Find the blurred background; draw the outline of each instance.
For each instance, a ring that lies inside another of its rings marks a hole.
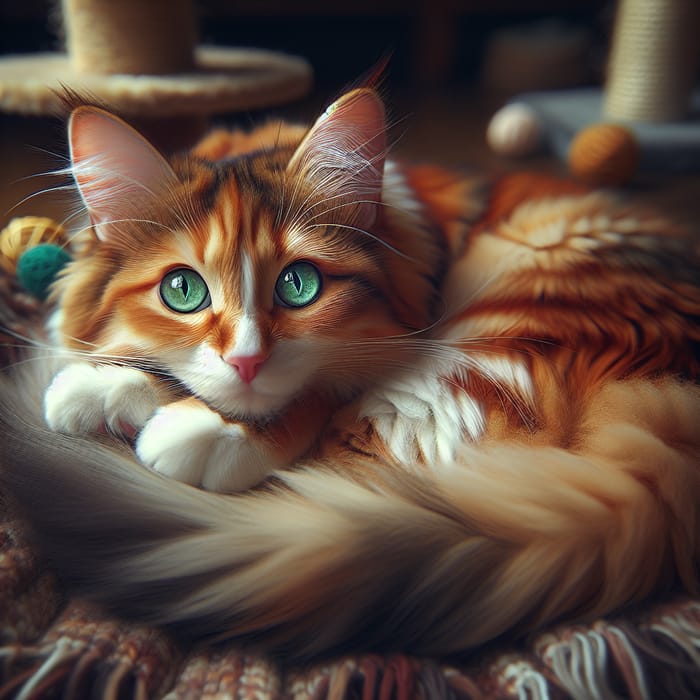
[[[525,31],[540,32],[540,41],[555,40],[571,30],[587,32],[588,45],[587,66],[577,66],[577,72],[587,67],[595,78],[607,43],[615,3],[607,0],[253,0],[196,0],[201,43],[270,48],[297,54],[308,59],[314,68],[318,85],[334,88],[355,79],[390,51],[392,55],[390,79],[400,85],[419,83],[426,86],[454,84],[464,86],[479,80],[490,44],[505,29],[520,28]],[[3,53],[57,50],[60,46],[60,23],[56,0],[0,0],[0,47]],[[580,74],[568,79],[580,79]]]
[[[306,121],[313,119],[317,110],[386,57],[390,57],[383,88],[394,124],[395,152],[404,157],[496,171],[527,167],[565,173],[562,164],[545,153],[524,162],[497,156],[486,146],[485,127],[496,110],[521,92],[602,85],[616,6],[615,0],[247,0],[195,0],[200,43],[226,46],[255,47],[287,52],[305,58],[315,71],[312,92],[300,100],[259,111]],[[60,50],[62,44],[58,3],[50,0],[0,0],[0,55]],[[0,114],[2,156],[17,165],[16,173],[51,167],[41,149],[57,152],[63,142],[62,125],[54,120]],[[214,116],[213,122],[249,125],[261,116],[258,111]],[[0,194],[0,216],[7,211],[7,201],[22,198],[14,179]],[[25,155],[30,144],[34,155]]]

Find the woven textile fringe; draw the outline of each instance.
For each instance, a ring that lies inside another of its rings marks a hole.
[[[495,698],[506,700],[587,699],[682,700],[700,697],[700,601],[685,598],[657,604],[635,612],[586,625],[563,625],[538,636],[521,645],[494,649],[465,665],[446,665],[430,659],[418,659],[402,655],[388,656],[366,655],[347,657],[306,668],[285,668],[249,650],[236,648],[185,650],[160,630],[119,622],[78,601],[63,602],[56,581],[41,566],[21,537],[16,522],[0,524],[0,699],[37,700],[50,697],[79,700],[88,696],[114,700],[118,698],[180,700],[188,698],[254,700],[442,700],[485,700]]]

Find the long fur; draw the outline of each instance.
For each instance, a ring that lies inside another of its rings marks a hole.
[[[700,544],[699,258],[692,239],[668,222],[570,184],[517,176],[501,179],[487,195],[469,179],[434,168],[403,168],[388,162],[381,183],[371,148],[360,176],[383,190],[377,196],[352,203],[352,219],[367,228],[347,240],[347,250],[358,250],[356,267],[373,266],[374,304],[391,297],[391,319],[402,318],[403,333],[340,342],[336,351],[357,376],[368,371],[374,386],[333,416],[313,452],[294,465],[277,470],[257,488],[234,495],[207,493],[140,465],[129,446],[108,437],[65,436],[45,428],[41,397],[57,368],[39,352],[0,378],[0,433],[3,437],[0,488],[28,522],[39,547],[72,591],[100,602],[121,616],[168,627],[196,641],[243,641],[288,659],[303,660],[348,650],[391,650],[433,655],[458,655],[505,636],[520,636],[555,620],[591,618],[675,587],[697,593]],[[94,307],[75,296],[67,327],[106,326]],[[336,303],[328,305],[324,334],[345,333]],[[86,261],[80,269],[97,281],[85,287],[106,305],[98,284],[107,267],[94,271]],[[313,148],[293,168],[320,173],[320,154]],[[131,221],[146,247],[158,231]],[[283,216],[298,222],[308,199],[296,191],[298,207]],[[226,153],[226,136],[219,134],[202,149]],[[395,360],[397,347],[414,348],[409,367]],[[370,103],[362,113],[373,129],[381,111]],[[447,267],[429,239],[437,235],[451,261]],[[366,262],[362,252],[364,239],[378,258]],[[230,210],[245,213],[243,190]],[[214,170],[205,169],[198,183],[205,190]],[[219,228],[231,225],[224,206]],[[441,309],[433,294],[439,279]],[[125,259],[134,252],[114,246]]]
[[[128,452],[88,439],[58,435],[43,427],[31,383],[2,382],[0,425],[6,443],[2,484],[24,507],[47,558],[72,589],[134,619],[171,627],[184,636],[207,640],[237,639],[297,661],[348,649],[405,650],[422,654],[458,654],[504,635],[522,634],[560,617],[590,618],[678,583],[696,592],[700,447],[696,436],[700,391],[672,380],[624,382],[606,389],[585,415],[586,439],[575,451],[552,447],[505,444],[463,448],[457,463],[437,465],[428,473],[398,472],[377,460],[346,472],[323,460],[278,475],[278,483],[240,496],[206,493],[142,468]]]

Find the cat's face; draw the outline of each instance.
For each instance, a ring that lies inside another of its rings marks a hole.
[[[276,412],[306,389],[348,393],[390,370],[402,355],[402,344],[389,341],[409,330],[397,309],[396,291],[385,258],[394,255],[376,233],[382,229],[380,206],[385,143],[382,103],[369,91],[356,91],[337,103],[321,117],[301,143],[285,143],[282,134],[269,150],[217,164],[186,158],[170,166],[142,138],[113,116],[88,107],[77,110],[71,120],[71,144],[75,176],[99,240],[91,255],[74,263],[61,283],[64,336],[95,345],[95,353],[128,355],[148,366],[165,370],[218,410],[232,415],[262,418]],[[416,324],[426,322],[417,310]]]
[[[379,357],[361,344],[364,339],[402,333],[378,289],[384,273],[365,251],[365,245],[353,246],[351,237],[320,227],[305,231],[303,223],[278,225],[275,212],[240,195],[241,186],[230,171],[226,185],[220,188],[210,212],[184,229],[176,225],[158,235],[156,245],[141,244],[142,251],[127,255],[111,280],[120,293],[113,300],[111,330],[117,345],[138,342],[142,354],[156,361],[219,411],[262,417],[281,408],[305,387],[322,383],[325,387],[348,391],[377,369],[365,367],[370,357],[376,363]]]

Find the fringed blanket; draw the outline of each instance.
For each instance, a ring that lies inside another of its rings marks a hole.
[[[585,625],[563,625],[546,631],[520,645],[491,648],[467,661],[450,665],[432,659],[368,655],[339,658],[308,667],[289,667],[245,649],[234,647],[200,649],[184,648],[160,630],[122,623],[77,600],[66,599],[54,577],[24,538],[22,524],[12,520],[0,493],[0,700],[52,698],[157,699],[209,699],[379,700],[512,698],[534,700],[562,698],[680,700],[700,697],[700,601],[679,596]],[[0,337],[0,366],[7,368],[22,358],[19,340],[42,315],[38,305],[19,291],[11,277],[0,274],[0,328],[6,329]]]
[[[680,700],[700,697],[700,601],[680,598],[583,626],[561,626],[548,631],[518,647],[494,648],[467,664],[448,665],[431,660],[400,656],[351,656],[304,668],[286,668],[272,660],[240,648],[184,649],[160,630],[121,623],[80,601],[64,599],[56,581],[22,539],[19,523],[5,522],[0,527],[0,698],[38,699],[131,698],[273,700],[409,699],[570,698]]]

